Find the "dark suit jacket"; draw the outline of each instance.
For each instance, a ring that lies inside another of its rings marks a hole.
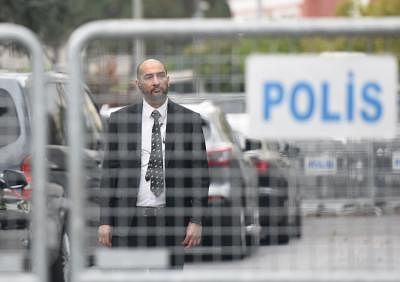
[[[207,205],[209,182],[209,175],[207,157],[204,138],[202,130],[202,121],[200,115],[169,100],[167,110],[167,119],[165,143],[165,168],[166,202],[167,210],[172,210],[173,214],[166,217],[166,225],[171,226],[186,226],[189,221],[201,223],[204,209]],[[130,226],[134,217],[141,172],[141,124],[143,103],[125,107],[111,115],[109,122],[109,132],[106,144],[101,185],[103,199],[101,213],[100,224],[108,224],[114,226]]]

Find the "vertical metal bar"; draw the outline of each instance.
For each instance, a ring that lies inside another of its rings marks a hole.
[[[86,198],[85,188],[83,184],[83,175],[82,152],[84,140],[83,130],[81,116],[81,105],[82,98],[80,94],[81,90],[82,72],[80,58],[80,53],[83,48],[83,42],[79,39],[75,40],[71,39],[68,46],[68,52],[67,56],[69,64],[70,83],[69,87],[68,104],[68,126],[70,150],[68,165],[70,174],[69,182],[69,186],[71,206],[69,220],[69,227],[71,239],[71,248],[70,267],[71,281],[79,281],[79,275],[83,267],[83,251],[84,245],[82,241],[84,225],[84,202]]]
[[[32,128],[35,135],[33,139],[33,190],[33,203],[34,207],[33,211],[34,215],[33,219],[34,233],[34,238],[38,238],[33,243],[33,268],[34,272],[38,273],[38,277],[43,281],[48,281],[47,276],[47,245],[46,219],[47,215],[46,210],[46,202],[47,173],[46,154],[46,145],[47,129],[45,100],[44,77],[44,70],[42,48],[38,42],[32,47],[33,83],[33,89],[34,93],[33,102],[33,123]],[[32,40],[36,39],[32,33]]]
[[[368,197],[371,202],[371,203],[375,203],[375,172],[376,174],[375,167],[375,161],[376,153],[374,149],[374,142],[372,141],[371,140],[368,144],[369,165],[368,169],[369,171],[368,176],[369,174],[368,181]]]
[[[33,161],[33,177],[32,181],[33,193],[32,226],[33,230],[33,237],[38,240],[32,240],[33,247],[31,255],[33,268],[33,272],[37,275],[39,281],[47,282],[47,258],[46,245],[47,241],[46,222],[46,187],[47,179],[46,164],[44,160],[46,160],[46,143],[47,129],[46,116],[44,85],[44,74],[43,51],[40,42],[30,30],[24,27],[13,24],[0,24],[0,40],[14,40],[19,42],[26,46],[31,53],[32,67],[32,87],[33,93],[32,97],[33,105],[33,119],[32,130],[34,138],[32,147]]]
[[[143,59],[145,48],[143,40],[138,38],[134,40],[134,48],[133,52],[134,58],[133,63],[132,72],[134,76],[136,75],[135,70],[135,66],[140,63]],[[133,9],[132,14],[133,12],[133,18],[137,19],[141,19],[143,16],[143,4],[142,0],[132,0],[133,2]]]

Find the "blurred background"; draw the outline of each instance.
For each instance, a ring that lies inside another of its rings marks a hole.
[[[278,34],[273,37],[251,36],[244,33],[224,38],[190,36],[186,37],[139,38],[99,39],[90,41],[82,53],[85,93],[84,117],[88,154],[94,163],[87,171],[92,181],[87,200],[93,204],[88,214],[95,217],[99,192],[96,185],[98,178],[97,164],[102,157],[102,145],[110,113],[142,98],[135,85],[137,64],[147,58],[157,58],[166,64],[171,82],[169,94],[171,99],[201,113],[214,190],[209,196],[209,205],[238,199],[227,199],[226,189],[233,189],[244,182],[240,196],[246,200],[237,207],[243,210],[245,219],[227,231],[211,224],[208,235],[226,232],[230,235],[245,232],[247,237],[236,246],[229,246],[230,260],[225,260],[220,238],[208,241],[209,256],[199,256],[201,248],[188,255],[187,269],[224,268],[283,270],[362,271],[369,273],[375,271],[398,272],[400,241],[400,138],[376,140],[351,139],[283,140],[275,138],[274,132],[268,133],[268,138],[258,140],[251,138],[251,128],[247,128],[245,62],[249,54],[319,54],[329,52],[376,54],[392,54],[398,61],[400,53],[400,36],[363,35],[341,36],[282,36]],[[65,126],[65,100],[67,79],[58,75],[67,75],[66,44],[71,33],[80,26],[91,21],[105,19],[128,19],[158,20],[190,18],[194,20],[216,18],[223,18],[240,23],[255,20],[275,22],[289,21],[294,25],[302,20],[337,18],[355,19],[396,17],[400,15],[400,1],[394,0],[104,0],[0,0],[0,21],[23,25],[34,31],[43,43],[47,70],[56,72],[56,85],[51,91],[61,98],[53,103],[52,121],[49,126],[51,133]],[[29,51],[14,41],[0,41],[0,73],[30,73],[31,65]],[[0,111],[0,116],[7,121],[0,125],[0,152],[14,140],[19,131],[10,131],[10,120],[21,116],[17,110],[8,110],[8,116]],[[11,167],[1,163],[0,169],[12,168],[30,174],[29,152],[24,151],[22,160],[15,161]],[[87,223],[88,245],[96,241],[96,218]],[[309,162],[317,159],[332,165],[326,170],[310,168]],[[51,136],[63,136],[49,144],[66,146],[66,129]],[[1,91],[1,107],[11,109],[13,104]],[[62,186],[66,185],[65,176],[54,176],[54,182]],[[3,222],[1,231],[7,243],[13,235],[5,235]],[[59,237],[54,244],[63,244],[64,236]],[[8,89],[0,78],[0,89]],[[91,258],[88,266],[96,265]],[[236,176],[222,179],[221,175]],[[62,197],[67,198],[69,193],[65,191]],[[62,235],[69,233],[61,228]]]

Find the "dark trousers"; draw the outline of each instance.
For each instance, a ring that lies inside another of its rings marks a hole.
[[[131,226],[127,235],[128,236],[116,237],[118,236],[113,237],[113,246],[122,247],[141,248],[145,247],[148,248],[167,247],[170,253],[169,264],[171,269],[182,269],[184,264],[184,249],[181,243],[183,241],[185,228],[172,226],[167,226],[166,221],[164,216],[143,216],[139,215],[132,219]]]

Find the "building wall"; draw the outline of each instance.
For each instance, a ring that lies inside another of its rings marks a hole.
[[[259,16],[263,18],[295,18],[300,17],[302,12],[301,7],[303,0],[227,0],[233,17],[237,19],[253,19]]]
[[[305,0],[303,1],[302,12],[302,16],[305,17],[331,17],[335,16],[337,6],[343,1],[341,0]]]
[[[228,1],[233,17],[237,19],[253,19],[260,15],[263,18],[275,19],[284,18],[318,17],[335,17],[337,6],[344,0],[228,0]],[[366,5],[370,0],[359,0],[361,4]]]

